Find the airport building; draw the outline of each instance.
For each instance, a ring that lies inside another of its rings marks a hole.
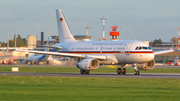
[[[159,55],[155,56],[155,61],[158,62],[173,62],[177,54],[179,54],[179,51],[177,50],[178,46],[177,44],[167,42],[163,42],[163,43],[156,46],[157,47],[152,47],[152,43],[151,45],[149,41],[142,41],[144,42],[150,46],[153,50],[154,51],[159,51],[168,49],[168,47],[170,47],[174,49],[176,53],[176,54]],[[41,32],[41,40],[37,40],[37,36],[35,35],[28,35],[27,38],[27,47],[8,47],[9,51],[14,51],[16,49],[21,49],[32,50],[43,51],[46,49],[42,47],[37,47],[33,45],[45,45],[47,44],[47,40],[44,40],[44,32]],[[59,43],[59,36],[57,35],[53,36],[51,36],[53,40],[50,40],[49,42],[49,46],[53,46],[54,44]],[[86,39],[87,37],[86,35],[75,35],[74,37],[77,41],[81,41],[82,39]],[[1,54],[2,54],[1,56],[5,54],[2,52],[7,50],[7,47],[0,47]],[[53,52],[57,52],[59,50],[50,48],[49,51]],[[88,38],[91,39],[92,37],[93,36],[89,36]],[[18,55],[17,52],[16,54]],[[21,54],[23,53],[18,53]]]

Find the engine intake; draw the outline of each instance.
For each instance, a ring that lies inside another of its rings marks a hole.
[[[150,70],[154,68],[155,67],[155,63],[153,59],[152,61],[146,63],[138,64],[137,63],[137,68],[140,70]]]
[[[98,60],[93,58],[88,58],[90,59],[84,59],[80,61],[76,64],[78,68],[85,70],[94,70],[98,68],[99,66],[99,61]]]

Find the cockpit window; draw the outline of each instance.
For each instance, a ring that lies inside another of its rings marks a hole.
[[[144,47],[142,48],[147,50],[148,48],[149,47]]]
[[[151,48],[150,47],[146,47],[142,46],[141,48],[141,46],[137,46],[135,49],[135,50],[139,50],[143,49],[144,50],[151,50]]]
[[[152,50],[150,49],[152,48],[148,47],[149,50]]]
[[[139,46],[138,48],[137,46],[135,50],[138,50]]]

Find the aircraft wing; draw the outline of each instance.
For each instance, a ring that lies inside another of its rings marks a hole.
[[[84,58],[93,58],[100,59],[104,60],[108,58],[107,57],[102,55],[88,55],[76,54],[66,53],[52,52],[38,51],[24,50],[17,49],[17,51],[21,51],[25,52],[34,53],[48,55],[54,55],[58,56],[71,57]]]
[[[34,46],[43,47],[54,48],[58,49],[62,49],[62,47],[49,46],[43,45],[32,45]],[[31,45],[33,44],[29,44],[27,45]]]
[[[154,55],[160,55],[172,52],[173,52],[175,51],[171,48],[167,49],[169,50],[160,51],[154,52]]]

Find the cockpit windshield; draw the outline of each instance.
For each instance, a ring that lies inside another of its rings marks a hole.
[[[134,49],[137,50],[151,50],[151,48],[149,47],[142,46],[138,46]]]

